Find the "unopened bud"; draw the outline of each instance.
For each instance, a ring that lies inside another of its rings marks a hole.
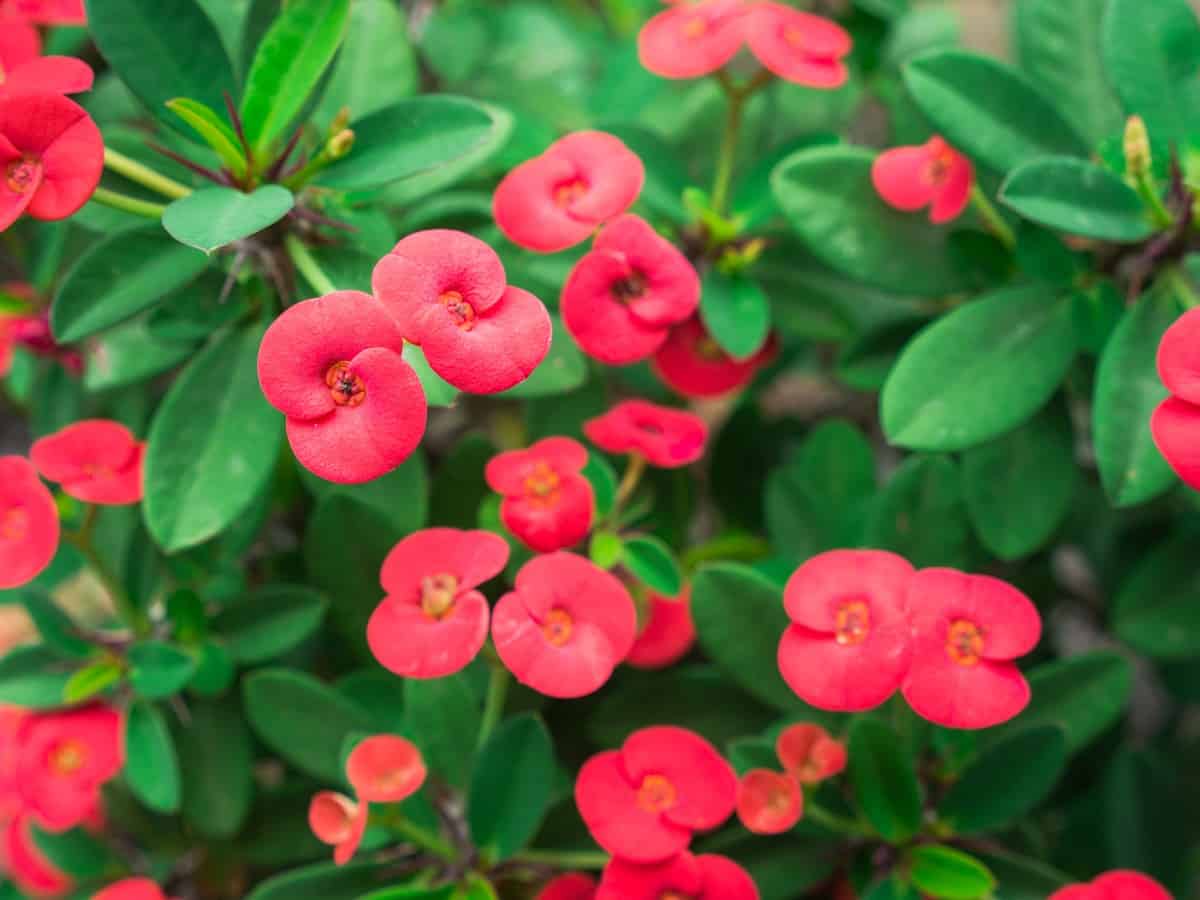
[[[331,160],[337,160],[347,155],[351,150],[354,144],[355,138],[355,133],[349,129],[342,129],[328,141],[326,150],[328,155]]]
[[[1139,116],[1133,115],[1128,118],[1124,134],[1124,151],[1127,173],[1135,179],[1143,177],[1151,171],[1152,157],[1149,136],[1143,119]]]
[[[329,130],[329,134],[331,137],[335,136],[345,129],[348,125],[350,120],[350,112],[349,107],[343,106],[335,116],[330,125]]]

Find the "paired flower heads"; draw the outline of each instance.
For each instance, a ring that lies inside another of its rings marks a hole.
[[[846,765],[847,757],[845,745],[833,738],[820,726],[810,723],[797,723],[782,731],[776,741],[776,754],[783,768],[782,773],[766,769],[755,769],[746,773],[739,782],[737,809],[739,819],[749,831],[759,834],[777,834],[789,830],[799,821],[803,813],[803,785],[815,785],[842,772]]]
[[[1191,309],[1178,318],[1164,333],[1158,348],[1157,365],[1160,378],[1171,396],[1161,402],[1152,415],[1150,425],[1153,439],[1160,452],[1179,477],[1193,490],[1200,490],[1200,454],[1197,450],[1196,436],[1200,429],[1200,339],[1200,310]]]

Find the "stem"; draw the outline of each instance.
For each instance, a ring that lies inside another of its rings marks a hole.
[[[151,190],[173,199],[179,199],[192,193],[190,188],[106,146],[104,152],[104,164],[113,171]]]
[[[159,220],[167,207],[161,204],[145,201],[112,191],[102,187],[97,187],[91,199],[101,204],[136,215]]]
[[[633,494],[646,469],[647,464],[645,457],[635,453],[631,457],[616,492],[610,518],[614,518],[621,508]]]
[[[562,869],[603,869],[609,862],[608,854],[596,851],[561,852],[555,851],[528,850],[520,854],[518,858],[521,862],[550,865]]]
[[[285,240],[285,244],[290,257],[298,270],[318,294],[323,295],[335,292],[338,289],[322,269],[307,247],[295,235],[289,235]]]
[[[972,186],[971,200],[980,216],[988,228],[1009,250],[1013,250],[1017,244],[1014,232],[1004,220],[977,183]]]
[[[804,808],[803,817],[830,830],[849,835],[868,837],[872,835],[871,830],[859,822],[849,818],[832,813],[815,804],[806,802]]]
[[[1174,224],[1174,219],[1163,203],[1151,174],[1145,170],[1135,180],[1135,187],[1139,195],[1148,206],[1155,223],[1161,229],[1168,228]]]
[[[1181,302],[1185,309],[1192,309],[1200,306],[1200,298],[1194,290],[1190,281],[1184,272],[1179,267],[1173,266],[1164,271],[1164,276],[1175,290]]]
[[[93,505],[88,508],[82,525],[77,532],[62,532],[62,539],[73,545],[78,550],[110,595],[119,618],[139,637],[149,633],[149,622],[141,611],[136,608],[128,594],[119,580],[99,555],[94,546],[92,538],[99,508]]]
[[[455,849],[439,836],[419,826],[405,818],[398,818],[387,823],[394,832],[412,843],[425,849],[441,858],[450,861],[454,861],[457,855]]]
[[[720,147],[716,172],[710,198],[710,207],[717,215],[724,216],[733,174],[738,142],[743,121],[744,107],[749,98],[772,80],[772,74],[764,68],[751,80],[740,86],[735,85],[725,70],[718,71],[716,77],[727,97],[728,103],[725,126]]]
[[[478,744],[481,748],[491,735],[495,727],[501,720],[511,679],[507,668],[497,661],[491,663],[490,675],[484,709],[480,727]]]

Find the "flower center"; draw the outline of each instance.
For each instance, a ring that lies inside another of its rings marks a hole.
[[[674,807],[677,802],[677,791],[672,782],[664,775],[652,774],[644,777],[638,790],[637,797],[637,802],[640,808],[647,812],[654,813],[661,813]]]
[[[982,630],[975,623],[960,619],[951,623],[947,631],[946,648],[947,653],[951,660],[963,666],[974,666],[980,661],[984,646],[984,638]]]
[[[635,423],[639,431],[652,436],[661,436],[666,433],[664,429],[658,422],[650,420],[640,420]]]
[[[6,175],[6,179],[9,189],[18,194],[24,194],[35,188],[38,178],[38,162],[34,159],[25,157],[13,161],[8,164]]]
[[[25,537],[28,529],[29,519],[27,512],[20,507],[7,509],[0,517],[0,540],[13,541],[20,541]]]
[[[794,26],[785,28],[783,36],[785,41],[790,45],[797,48],[803,47],[804,43],[804,35],[802,30]]]
[[[583,196],[587,193],[587,184],[581,179],[577,177],[569,181],[559,184],[554,191],[554,202],[559,208],[564,208]]]
[[[561,478],[558,474],[550,465],[543,461],[535,463],[531,472],[524,480],[524,490],[528,499],[542,506],[554,506],[558,501]]]
[[[668,890],[660,894],[658,900],[694,900],[693,895],[683,893],[672,889],[673,890]]]
[[[640,272],[634,272],[627,277],[614,282],[610,291],[619,302],[628,303],[640,298],[646,293],[646,280]]]
[[[421,604],[423,612],[431,618],[439,620],[445,617],[453,608],[454,600],[458,590],[459,582],[456,576],[446,573],[440,573],[423,577],[420,584],[421,590]]]
[[[48,756],[49,767],[53,774],[64,777],[73,775],[83,768],[87,760],[87,748],[83,743],[75,739],[67,739],[54,746]]]
[[[696,341],[695,346],[695,350],[697,354],[702,360],[710,362],[720,362],[724,360],[725,356],[724,352],[714,339],[708,335]]]
[[[862,599],[843,600],[837,610],[835,620],[835,627],[836,643],[846,646],[861,644],[867,637],[870,630],[870,611],[868,603]]]
[[[83,472],[90,478],[94,480],[109,480],[115,477],[115,473],[113,469],[105,465],[98,465],[89,463],[83,465]]]
[[[571,637],[573,629],[573,618],[567,611],[560,608],[555,608],[548,613],[542,626],[543,633],[547,641],[553,646],[560,647],[567,643]]]
[[[692,40],[698,39],[704,35],[708,29],[708,23],[702,15],[697,15],[688,19],[683,26],[683,34],[685,38]]]
[[[327,371],[325,381],[330,390],[331,395],[336,405],[356,407],[364,401],[366,396],[366,388],[361,378],[350,371],[350,363],[346,361],[339,361],[331,366]]]
[[[471,304],[463,298],[462,294],[457,291],[446,291],[439,296],[439,301],[445,308],[458,328],[464,331],[469,331],[473,329],[476,319],[476,312]]]

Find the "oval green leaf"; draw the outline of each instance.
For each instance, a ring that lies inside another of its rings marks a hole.
[[[926,895],[937,900],[980,900],[990,896],[996,885],[996,880],[984,864],[968,854],[954,848],[937,845],[923,845],[913,849],[907,856],[909,876],[914,886]]]
[[[1195,565],[1194,538],[1187,534],[1157,548],[1139,560],[1117,592],[1114,611],[1116,633],[1134,648],[1154,658],[1184,660],[1200,655],[1200,572]]]
[[[162,223],[165,230],[179,242],[207,253],[242,239],[252,236],[276,223],[289,213],[295,204],[291,191],[278,185],[266,185],[249,194],[227,187],[204,188],[172,203],[163,214]]]
[[[866,818],[884,839],[892,843],[902,843],[916,835],[921,827],[922,812],[921,789],[912,760],[898,735],[878,719],[860,718],[855,721],[850,729],[848,771],[858,804]]]
[[[139,700],[131,706],[125,720],[125,743],[126,763],[123,771],[125,780],[134,794],[148,807],[157,812],[168,814],[177,812],[180,806],[181,784],[179,764],[170,732],[160,711],[153,704]]]
[[[542,721],[532,714],[525,714],[503,724],[482,748],[471,781],[468,799],[468,819],[473,843],[496,861],[507,859],[523,848],[534,836],[544,816],[550,800],[556,761],[551,736]]]
[[[632,537],[625,541],[622,557],[622,563],[638,580],[657,593],[670,597],[676,597],[683,589],[683,577],[678,565],[669,547],[660,539],[650,536]]]
[[[1139,241],[1153,233],[1154,229],[1146,215],[1142,201],[1131,187],[1110,171],[1087,161],[1065,157],[1051,157],[1025,163],[1011,172],[1001,188],[999,199],[1027,219],[1075,235],[1119,242]]]
[[[222,609],[212,621],[213,630],[224,637],[226,647],[236,662],[248,665],[263,662],[286,653],[314,632],[320,626],[328,604],[321,594],[309,588],[298,586],[270,585],[258,589],[244,599]]]

